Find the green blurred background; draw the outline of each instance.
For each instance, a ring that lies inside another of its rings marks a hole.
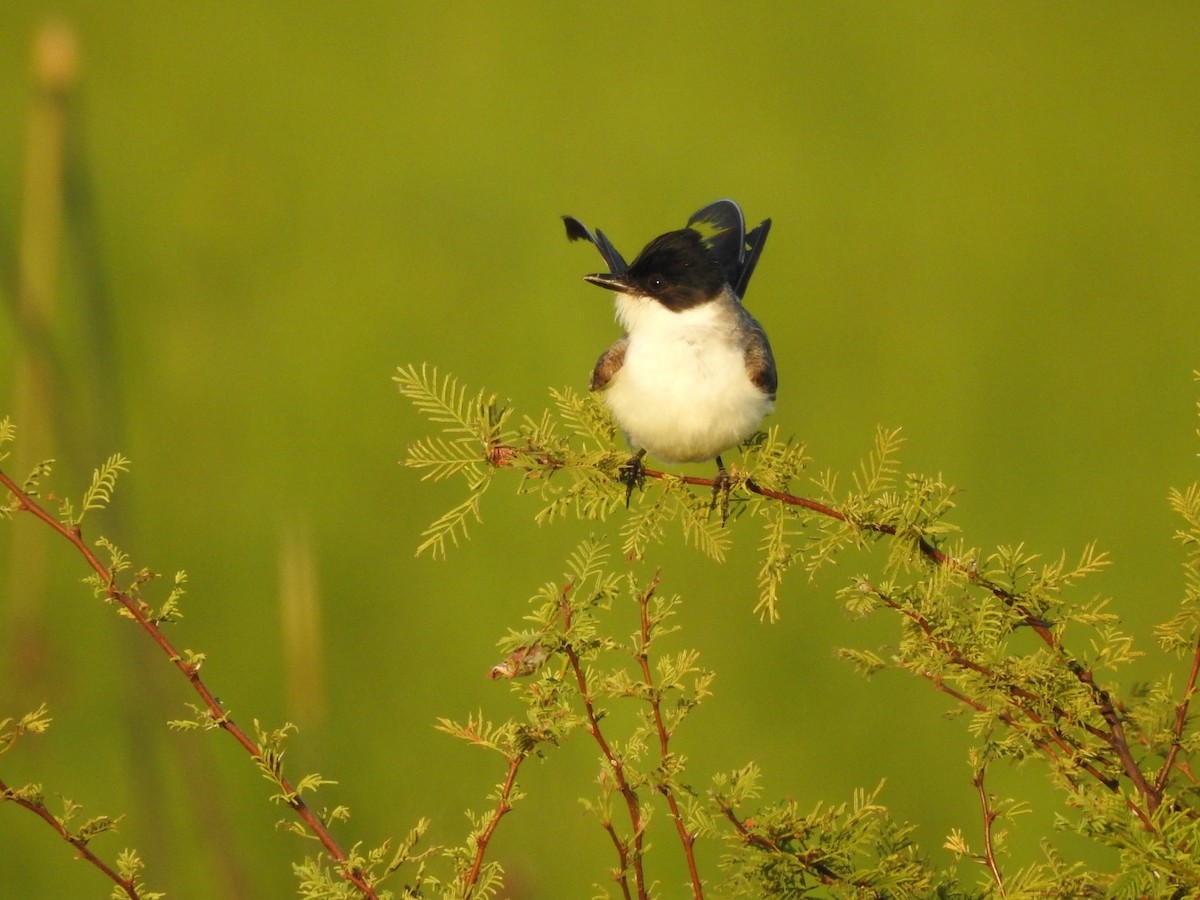
[[[20,465],[59,457],[53,490],[78,496],[92,467],[116,449],[134,459],[112,509],[86,527],[116,538],[140,566],[191,574],[177,643],[209,655],[203,673],[240,722],[298,723],[287,768],[337,779],[316,801],[352,807],[340,838],[372,845],[430,815],[434,842],[456,842],[502,772],[499,761],[432,730],[436,717],[515,712],[507,687],[484,679],[505,629],[519,626],[527,598],[591,529],[585,524],[533,525],[534,502],[501,477],[470,543],[444,563],[412,555],[422,529],[460,497],[458,486],[427,486],[396,463],[425,428],[390,382],[396,365],[427,361],[536,414],[553,386],[583,387],[595,356],[616,334],[609,297],[580,281],[599,257],[562,237],[561,213],[603,228],[628,256],[715,197],[736,197],[751,221],[775,222],[748,304],[769,330],[782,373],[775,423],[809,445],[816,469],[849,469],[868,449],[876,424],[905,428],[904,470],[941,473],[964,490],[954,519],[976,547],[1021,541],[1051,557],[1096,539],[1117,564],[1081,590],[1111,595],[1148,657],[1121,684],[1165,671],[1149,630],[1172,613],[1182,581],[1165,490],[1197,479],[1194,369],[1200,365],[1200,7],[1195,4],[795,3],[742,12],[727,4],[98,3],[9,1],[0,38],[0,413],[21,411],[15,302],[34,90],[30,46],[51,12],[73,29],[80,59],[68,117],[68,195],[51,340],[60,361],[51,414],[21,420]],[[293,896],[290,864],[314,847],[275,829],[268,785],[226,735],[167,732],[164,720],[186,716],[189,689],[130,627],[81,587],[82,562],[26,518],[4,528],[0,553],[4,654],[0,719],[48,701],[56,724],[2,758],[6,782],[36,781],[101,813],[128,815],[94,847],[107,857],[132,844],[148,859],[147,882],[177,898]],[[719,567],[670,542],[645,563],[686,599],[673,646],[695,646],[717,674],[715,693],[678,736],[697,785],[752,758],[764,766],[768,796],[837,803],[885,778],[884,800],[938,862],[951,827],[980,842],[964,720],[944,720],[949,701],[919,681],[888,673],[867,683],[833,657],[838,645],[887,651],[893,621],[849,622],[833,594],[866,560],[789,581],[778,625],[752,616],[755,531],[738,527],[732,561]],[[614,861],[602,833],[574,798],[591,794],[596,752],[580,737],[523,773],[529,798],[502,824],[492,851],[511,873],[510,897],[589,897]],[[0,806],[0,896],[103,897],[110,888],[28,813]],[[322,674],[316,687],[288,678],[280,608],[281,583],[320,598]],[[994,789],[1031,801],[1009,865],[1035,858],[1059,803],[1038,766],[991,774]],[[681,895],[683,872],[660,810],[653,874],[666,897]],[[1111,867],[1108,856],[1059,835],[1064,852]],[[716,877],[717,847],[702,848],[706,876]]]

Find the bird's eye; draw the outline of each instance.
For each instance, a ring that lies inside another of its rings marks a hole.
[[[655,276],[651,278],[651,287],[656,290],[662,289],[664,283],[663,278]]]

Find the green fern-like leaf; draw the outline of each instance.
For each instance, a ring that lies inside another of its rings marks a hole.
[[[791,518],[783,504],[771,504],[762,509],[765,520],[764,535],[759,547],[762,558],[758,574],[759,599],[755,609],[756,614],[771,621],[776,621],[778,617],[779,590],[785,575],[795,558],[790,542],[787,525]]]
[[[422,364],[419,370],[413,365],[399,368],[395,379],[402,395],[408,398],[420,412],[432,421],[445,426],[444,431],[449,434],[475,438],[486,444],[496,437],[510,411],[497,403],[496,395],[488,395],[481,390],[472,396],[451,374],[440,378],[436,368]]]
[[[130,568],[132,564],[130,556],[108,539],[102,536],[96,539],[96,546],[103,550],[109,555],[110,561],[108,569],[114,575]]]
[[[1164,650],[1180,654],[1193,652],[1200,634],[1200,484],[1194,484],[1185,490],[1172,489],[1169,494],[1170,507],[1184,520],[1186,527],[1178,529],[1174,534],[1187,553],[1184,563],[1184,594],[1179,610],[1173,618],[1155,628],[1155,634]]]
[[[0,448],[2,448],[7,444],[15,442],[16,436],[16,427],[9,417],[5,416],[0,421]],[[0,449],[0,461],[6,459],[10,451]]]
[[[1098,551],[1094,541],[1085,546],[1080,555],[1080,559],[1073,569],[1063,572],[1061,576],[1061,583],[1064,587],[1069,586],[1081,579],[1101,571],[1112,563],[1107,551]]]
[[[421,479],[427,481],[444,480],[469,470],[477,473],[487,462],[479,443],[473,439],[461,439],[448,441],[440,437],[432,437],[419,440],[408,447],[405,465],[411,468],[424,469]]]
[[[748,478],[763,487],[786,492],[793,481],[800,477],[810,461],[804,445],[782,439],[778,424],[765,431],[758,433],[744,444],[746,473]]]
[[[605,541],[589,537],[574,550],[568,559],[568,568],[574,584],[580,584],[598,575],[603,569],[610,557],[609,547]]]
[[[410,365],[399,369],[395,379],[401,392],[426,417],[442,426],[442,436],[419,440],[408,448],[406,466],[427,470],[424,479],[439,480],[458,475],[465,479],[470,494],[466,499],[441,516],[425,530],[417,555],[429,551],[436,557],[444,557],[449,546],[467,538],[467,520],[472,516],[479,522],[481,499],[497,466],[512,464],[522,456],[514,446],[519,435],[504,429],[512,410],[497,403],[496,397],[480,391],[472,396],[453,376],[440,377],[435,367]]]
[[[642,559],[649,544],[660,542],[664,535],[664,522],[669,518],[666,501],[668,496],[666,490],[660,490],[653,499],[640,503],[637,509],[631,511],[621,525],[622,549],[625,556],[631,559]]]
[[[180,601],[186,592],[185,585],[187,581],[187,573],[181,570],[176,572],[174,579],[174,584],[167,598],[157,611],[152,612],[147,616],[155,625],[175,621],[183,617],[180,607]]]
[[[472,435],[474,419],[466,388],[460,385],[452,375],[447,375],[439,379],[436,367],[428,367],[423,363],[419,370],[413,365],[399,368],[395,379],[402,395],[410,399],[419,411],[432,421],[452,426],[452,430]]]
[[[564,451],[564,456],[556,461],[550,469],[538,466],[537,454],[523,454],[513,461],[518,468],[529,466],[521,488],[523,493],[538,493],[548,501],[534,516],[538,524],[547,524],[570,513],[583,519],[604,521],[623,504],[623,495],[613,488],[611,471],[615,470],[616,464],[609,455],[601,453],[574,454]]]
[[[870,651],[851,648],[839,648],[836,652],[839,658],[851,664],[861,675],[868,677],[883,669],[888,667],[888,662],[880,656]]]
[[[147,890],[140,877],[145,865],[136,850],[129,848],[125,848],[117,855],[116,864],[117,872],[126,883],[133,886],[141,900],[162,900],[167,894]],[[113,900],[126,900],[128,894],[122,886],[115,886],[110,896]]]
[[[1185,490],[1171,489],[1168,496],[1171,508],[1190,526],[1190,532],[1179,532],[1178,536],[1185,544],[1195,547],[1200,547],[1200,483],[1195,483]]]
[[[96,836],[115,829],[123,816],[112,817],[105,815],[98,815],[87,820],[75,830],[73,836],[78,839],[87,842]]]
[[[482,497],[488,482],[484,482],[479,490],[435,520],[422,534],[423,539],[415,552],[418,556],[427,551],[435,558],[446,558],[449,543],[457,547],[461,540],[465,541],[468,536],[467,523],[470,518],[474,518],[477,523],[482,521],[480,509]]]
[[[663,488],[671,497],[681,521],[685,540],[714,561],[723,562],[732,542],[729,530],[714,511],[711,498],[695,494],[685,483],[673,478],[664,479]]]
[[[560,437],[557,431],[557,420],[549,410],[543,410],[541,417],[536,420],[528,416],[523,417],[521,429],[521,435],[528,446],[547,448],[554,446],[561,451],[565,449],[565,444]]]
[[[39,487],[42,481],[48,477],[52,472],[55,461],[54,459],[47,459],[35,465],[26,479],[22,486],[22,491],[33,498],[39,496]]]
[[[717,562],[724,562],[732,541],[729,533],[722,522],[717,518],[706,513],[702,515],[684,515],[683,520],[684,537],[709,558]]]
[[[94,471],[90,486],[84,493],[80,511],[73,524],[79,524],[88,511],[104,509],[111,501],[118,475],[129,470],[130,461],[122,455],[118,453],[110,456],[102,466]]]
[[[606,406],[597,399],[595,394],[580,395],[571,388],[550,390],[552,397],[563,421],[569,430],[586,441],[591,441],[601,448],[609,448],[613,446],[616,433],[616,427]]]
[[[894,486],[899,463],[898,454],[903,441],[900,429],[887,429],[880,427],[876,432],[873,450],[854,475],[854,481],[857,493],[865,497],[881,492]]]
[[[47,706],[43,703],[35,710],[20,717],[16,722],[11,718],[0,719],[0,754],[7,752],[24,734],[40,734],[48,730],[53,719],[49,716]]]
[[[325,785],[337,785],[337,781],[325,778],[318,773],[310,773],[300,778],[297,782],[295,788],[296,795],[301,795],[307,792],[312,792]]]

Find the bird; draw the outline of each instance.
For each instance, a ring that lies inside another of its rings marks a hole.
[[[747,233],[743,212],[735,201],[722,198],[693,213],[684,228],[668,232],[650,241],[632,263],[628,264],[601,230],[590,231],[577,217],[562,216],[569,240],[586,240],[598,249],[610,272],[584,275],[584,281],[614,292],[616,318],[624,333],[597,359],[588,386],[604,400],[634,455],[619,469],[628,505],[632,492],[644,479],[644,457],[648,454],[668,464],[717,461],[711,510],[720,495],[722,523],[727,519],[731,480],[721,456],[754,434],[774,406],[778,384],[777,366],[764,328],[744,307],[743,299],[770,230],[769,218]]]

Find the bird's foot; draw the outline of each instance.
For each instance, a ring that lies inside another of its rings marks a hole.
[[[632,492],[635,486],[640,489],[644,481],[644,467],[643,458],[645,454],[645,450],[640,450],[621,465],[618,471],[618,479],[626,488],[626,508],[629,507]]]
[[[712,499],[710,506],[710,511],[715,508],[719,497],[721,505],[721,522],[723,527],[728,517],[730,492],[734,481],[725,468],[719,456],[717,459],[718,471],[713,481]]]

